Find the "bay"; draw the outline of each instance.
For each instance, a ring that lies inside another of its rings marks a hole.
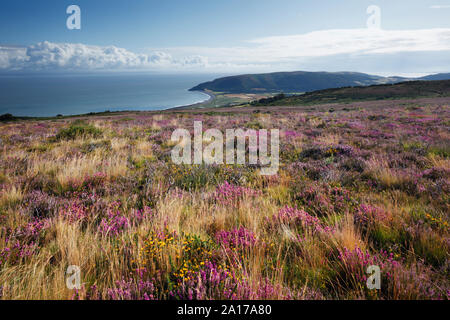
[[[32,116],[45,117],[50,116],[83,114],[92,112],[136,110],[142,111],[151,110],[160,110],[193,104],[208,100],[209,96],[201,92],[190,92],[189,89],[202,82],[211,80],[217,77],[210,74],[190,75],[186,74],[176,75],[146,74],[136,73],[110,73],[106,74],[50,74],[46,75],[38,74],[0,75],[0,114],[10,113],[16,116]]]

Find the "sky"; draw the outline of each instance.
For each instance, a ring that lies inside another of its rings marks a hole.
[[[223,72],[236,73],[303,70],[310,71],[355,71],[386,75],[419,75],[450,71],[450,0],[321,0],[317,1],[301,0],[133,0],[122,1],[100,0],[2,0],[0,4],[0,72],[32,72],[129,71],[218,73]],[[80,7],[81,29],[68,29],[66,22],[70,15],[66,11],[71,4]]]

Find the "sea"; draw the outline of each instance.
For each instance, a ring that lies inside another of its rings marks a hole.
[[[140,110],[138,111],[160,110],[199,103],[208,100],[209,96],[201,92],[192,92],[187,90],[203,82],[209,81],[221,76],[208,74],[192,75],[183,74],[173,75],[130,73],[110,73],[104,74],[14,74],[0,75],[0,114],[9,113],[16,116],[49,117],[59,115],[71,115],[84,114],[92,112]]]

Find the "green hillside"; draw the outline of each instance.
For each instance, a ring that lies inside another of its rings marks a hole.
[[[308,72],[298,71],[296,72],[282,72],[262,74],[252,74],[233,76],[216,79],[212,81],[203,83],[191,89],[191,91],[195,91],[210,90],[215,92],[232,93],[254,93],[275,92],[296,93],[340,87],[355,86],[362,86],[387,83],[393,83],[408,80],[405,78],[395,77],[389,78],[353,72],[339,72],[335,73],[325,72]]]
[[[189,90],[200,91],[208,90],[228,94],[253,93],[300,93],[333,88],[375,85],[382,84],[390,84],[413,80],[450,80],[450,73],[445,73],[430,75],[419,78],[389,77],[384,77],[354,72],[311,72],[297,71],[295,72],[282,72],[259,74],[249,74],[224,77],[200,84]]]
[[[361,73],[349,72],[330,73],[328,72],[307,72],[300,71],[296,72],[283,72],[263,74],[253,74],[225,77],[201,84],[191,89],[191,91],[212,90],[210,91],[229,93],[251,93],[274,92],[287,92],[285,93],[305,92],[330,88],[353,86],[361,86],[375,84],[399,82],[406,79],[396,77],[392,78],[388,78]]]
[[[350,87],[321,90],[298,95],[286,96],[281,94],[272,98],[261,99],[252,103],[252,105],[263,106],[305,105],[312,104],[339,103],[374,100],[397,99],[417,98],[426,97],[450,97],[450,80],[444,80],[440,81],[411,81],[394,84],[376,85],[364,87]]]

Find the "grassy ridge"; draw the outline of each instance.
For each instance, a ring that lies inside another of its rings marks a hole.
[[[212,81],[203,83],[190,90],[208,90],[227,93],[254,93],[277,92],[305,92],[330,88],[349,86],[366,85],[404,81],[407,78],[401,78],[397,77],[389,78],[353,72],[337,72],[333,73],[327,72],[310,72],[299,71],[295,72],[283,72],[260,74],[253,74],[232,76],[216,79]]]
[[[272,98],[265,99],[261,99],[250,104],[256,106],[284,106],[305,105],[335,103],[347,103],[361,101],[383,100],[390,99],[411,99],[429,97],[446,97],[450,96],[450,80],[443,80],[441,81],[413,81],[394,84],[375,85],[366,87],[349,87],[323,90],[310,92],[300,95],[286,96],[281,94]]]

